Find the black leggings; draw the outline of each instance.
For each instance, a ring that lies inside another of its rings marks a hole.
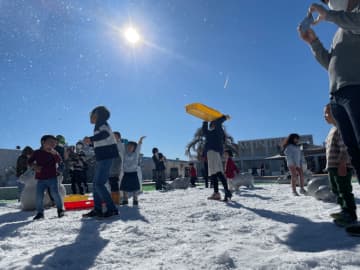
[[[223,173],[221,172],[217,172],[217,173],[213,175],[210,177],[212,182],[213,182],[214,190],[215,193],[219,192],[218,181],[219,180],[220,180],[224,188],[225,194],[229,194],[230,193],[228,188],[227,181]]]
[[[342,137],[344,143],[347,147],[348,152],[351,158],[351,161],[356,173],[359,182],[360,184],[360,108],[359,104],[360,94],[360,85],[350,86],[344,87],[335,92],[332,96],[330,104],[332,114],[336,121],[337,125]]]
[[[111,192],[115,192],[119,191],[119,177],[117,176],[112,176],[114,177],[109,177],[109,181]]]

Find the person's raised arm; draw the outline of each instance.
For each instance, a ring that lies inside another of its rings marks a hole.
[[[215,126],[221,126],[225,121],[230,119],[230,116],[228,115],[223,115],[223,116],[219,118],[214,121],[215,122]]]
[[[99,141],[105,139],[110,136],[110,133],[106,130],[101,130],[100,132],[88,138],[92,141],[90,142]]]
[[[348,30],[356,34],[360,34],[360,13],[358,12],[353,12],[333,11],[329,11],[329,12],[326,17],[326,20],[334,23],[344,30]]]
[[[320,22],[325,20],[331,22],[332,22],[341,28],[345,30],[351,31],[355,33],[356,34],[360,34],[360,11],[358,10],[354,12],[346,11],[340,11],[330,10],[326,9],[323,5],[316,4],[312,4],[309,9],[310,12],[315,12],[319,14],[318,18],[315,20],[314,24],[316,24]]]
[[[141,136],[138,142],[138,144],[136,150],[136,154],[139,158],[140,153],[143,140],[144,138],[145,140],[146,136],[142,136],[142,138]]]
[[[202,127],[202,131],[205,136],[208,132],[208,122],[204,121]]]
[[[298,27],[298,31],[301,38],[302,39],[308,44],[309,44],[316,59],[327,71],[329,66],[331,55],[324,47],[312,29],[310,29],[305,32],[302,32]]]

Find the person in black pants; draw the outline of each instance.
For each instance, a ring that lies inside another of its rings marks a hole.
[[[69,156],[69,160],[71,171],[70,169],[71,175],[71,185],[72,193],[75,194],[84,194],[84,188],[86,192],[90,192],[88,190],[86,172],[87,168],[87,164],[85,159],[85,155],[82,151],[83,144],[79,142],[76,146],[76,153],[72,150],[70,151]],[[83,188],[82,184],[85,184]]]
[[[214,186],[214,193],[207,199],[217,200],[221,200],[221,196],[219,192],[218,183],[219,179],[222,183],[224,188],[225,194],[224,201],[228,201],[228,199],[231,199],[232,195],[228,188],[227,181],[225,177],[223,172],[224,170],[221,155],[222,155],[225,141],[225,135],[224,131],[222,127],[222,123],[231,117],[223,115],[223,116],[211,122],[208,129],[208,122],[203,122],[202,130],[206,140],[205,146],[205,150],[207,154],[208,168],[208,174]]]
[[[165,188],[165,160],[166,160],[162,153],[159,153],[159,152],[158,148],[153,148],[152,151],[153,155],[152,157],[155,167],[155,186],[156,190],[160,190],[164,188]]]

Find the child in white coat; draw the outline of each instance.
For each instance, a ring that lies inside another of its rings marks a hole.
[[[138,164],[142,142],[145,136],[141,136],[138,143],[131,141],[127,143],[125,151],[123,155],[123,170],[124,174],[121,180],[120,189],[123,193],[122,205],[128,205],[128,192],[133,192],[133,205],[138,205],[138,193],[140,190],[140,180],[138,177]]]

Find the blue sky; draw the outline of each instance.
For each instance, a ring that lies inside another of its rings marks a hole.
[[[121,132],[124,138],[136,140],[143,135],[147,136],[143,146],[143,153],[150,156],[152,147],[156,146],[169,158],[184,157],[185,146],[192,138],[195,131],[202,124],[201,120],[185,113],[184,105],[195,102],[201,102],[233,117],[226,124],[227,130],[237,140],[285,136],[290,133],[313,134],[315,143],[322,144],[330,127],[323,120],[323,107],[328,101],[328,74],[314,59],[308,46],[299,39],[296,29],[312,1],[294,1],[234,0],[202,0],[84,1],[76,0],[62,1],[0,0],[0,97],[1,133],[0,148],[13,148],[17,145],[38,147],[40,137],[44,134],[63,134],[70,144],[92,133],[93,127],[89,122],[89,112],[97,105],[106,105],[112,113],[109,122],[113,129]],[[145,41],[138,46],[129,46],[118,30],[130,24],[137,28]],[[325,46],[329,47],[336,27],[328,23],[323,23],[315,28]]]

